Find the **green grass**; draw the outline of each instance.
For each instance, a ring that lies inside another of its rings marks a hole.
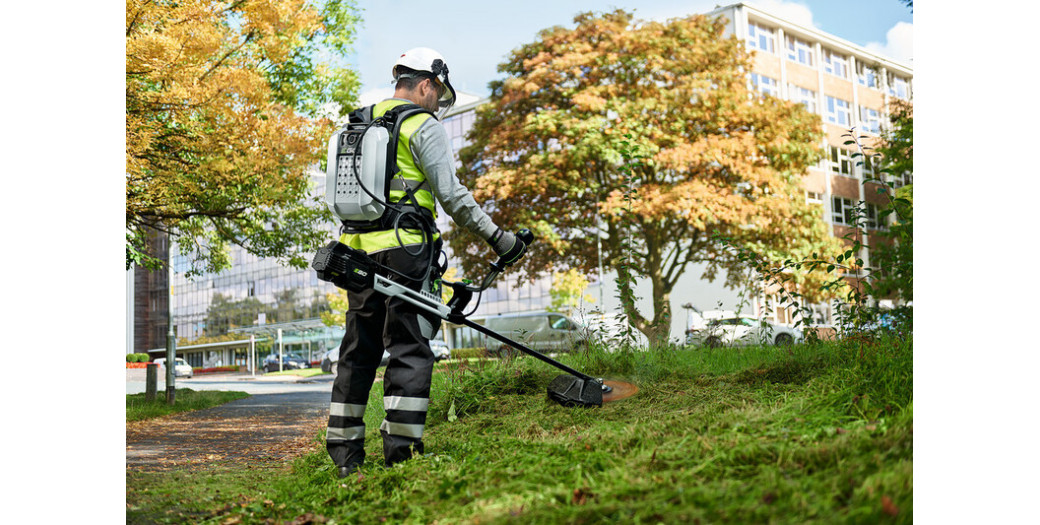
[[[270,376],[297,376],[305,378],[326,374],[321,368],[308,368],[306,369],[301,369],[287,370],[272,372],[267,372],[263,375]]]
[[[150,402],[146,401],[144,393],[126,395],[126,421],[128,422],[160,417],[176,413],[207,408],[250,396],[246,393],[234,391],[229,392],[215,391],[197,391],[187,388],[176,388],[173,407],[167,404],[165,390],[157,392],[156,399]]]
[[[381,389],[374,387],[367,418],[369,455],[359,475],[339,481],[317,435],[314,452],[285,469],[264,471],[265,483],[253,483],[254,470],[197,472],[192,479],[211,487],[203,506],[199,494],[148,474],[127,475],[128,524],[133,516],[162,516],[169,522],[281,522],[306,517],[338,523],[749,523],[911,523],[913,510],[912,403],[912,343],[895,339],[863,343],[838,343],[780,348],[711,349],[605,353],[596,350],[560,359],[593,375],[635,383],[641,389],[636,396],[594,409],[563,408],[548,400],[544,388],[559,371],[531,358],[449,364],[447,372],[436,374],[425,438],[427,455],[388,469],[381,466]]]

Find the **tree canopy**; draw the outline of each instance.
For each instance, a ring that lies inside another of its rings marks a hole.
[[[491,83],[491,102],[478,109],[470,145],[461,151],[460,177],[504,227],[531,227],[541,244],[522,261],[521,278],[542,275],[565,266],[591,272],[597,265],[597,237],[602,237],[603,264],[618,271],[623,305],[631,323],[655,342],[667,337],[671,315],[669,297],[676,282],[693,263],[707,263],[706,279],[727,269],[729,284],[737,285],[740,263],[736,254],[714,238],[717,233],[759,252],[783,256],[807,256],[815,251],[836,251],[839,243],[831,237],[820,210],[807,206],[800,179],[821,156],[822,131],[819,117],[799,105],[759,94],[749,88],[750,55],[741,41],[723,36],[724,21],[696,15],[660,23],[635,21],[632,14],[618,10],[603,14],[582,13],[575,18],[576,28],[553,27],[540,32],[536,41],[514,50],[498,70],[507,77]],[[454,230],[449,240],[466,273],[475,272],[481,262],[469,232]],[[650,279],[653,313],[644,316],[625,295],[634,275]]]
[[[308,196],[310,181],[305,169],[319,161],[333,124],[331,117],[354,105],[359,82],[355,73],[331,63],[349,48],[358,19],[351,0],[326,0],[317,6],[306,0],[184,0],[179,2],[126,0],[126,198],[127,268],[133,261],[155,267],[160,263],[143,242],[149,228],[174,235],[183,254],[191,257],[191,273],[220,270],[229,266],[227,243],[235,242],[257,256],[273,257],[298,267],[306,265],[305,254],[326,237],[327,213],[316,197]]]

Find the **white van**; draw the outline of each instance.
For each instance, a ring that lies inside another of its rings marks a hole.
[[[562,314],[549,312],[525,312],[488,316],[474,321],[505,337],[523,344],[539,352],[567,352],[582,348],[587,344],[586,335],[579,325],[570,318]],[[521,352],[495,339],[488,337],[486,341],[487,348],[492,355],[509,355]]]

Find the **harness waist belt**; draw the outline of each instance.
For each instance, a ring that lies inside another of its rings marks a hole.
[[[435,229],[435,220],[432,212],[426,208],[404,204],[393,207],[387,207],[380,218],[369,221],[342,221],[342,233],[366,233],[376,231],[390,230],[399,227],[409,229],[427,230],[427,224]],[[418,212],[426,221],[420,221],[409,214]],[[398,217],[403,216],[398,223]],[[406,211],[411,213],[405,215]]]

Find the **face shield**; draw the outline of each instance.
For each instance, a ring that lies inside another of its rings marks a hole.
[[[438,102],[439,110],[437,116],[439,121],[447,111],[456,101],[456,93],[449,80],[447,67],[441,59],[435,59],[430,69],[434,75],[434,79],[441,89],[441,95]]]

